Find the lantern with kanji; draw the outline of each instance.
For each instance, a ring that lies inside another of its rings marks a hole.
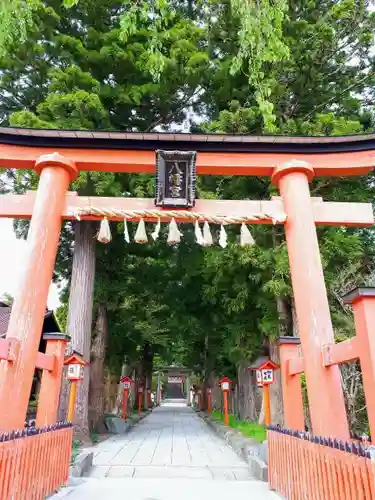
[[[73,353],[73,354],[64,360],[64,366],[67,366],[67,379],[71,381],[78,381],[84,379],[84,368],[85,364],[86,364],[81,355],[77,353]]]
[[[229,424],[229,420],[228,399],[228,395],[232,383],[231,379],[227,378],[228,377],[224,377],[219,380],[219,384],[223,393],[223,400],[224,420],[224,424],[227,425]]]
[[[147,408],[146,409],[151,407],[151,389],[149,388],[147,388],[146,393],[146,404]]]
[[[129,395],[129,391],[131,387],[131,384],[134,383],[132,379],[126,376],[125,376],[120,379],[120,383],[122,384],[123,388],[123,398],[122,417],[125,421],[126,420],[127,412],[128,399]]]
[[[258,369],[256,369],[256,374],[257,386],[259,387],[263,387],[262,380],[262,374],[260,370]]]
[[[271,360],[267,360],[261,364],[256,370],[257,382],[261,384],[262,386],[267,385],[273,384],[274,382],[274,371],[278,369],[280,367]]]
[[[229,392],[232,383],[231,379],[227,378],[228,377],[224,377],[219,380],[219,384],[223,392]]]
[[[198,409],[201,410],[202,408],[202,391],[199,387],[197,390],[198,401],[197,404]]]
[[[77,383],[84,378],[84,367],[86,363],[78,352],[73,352],[70,356],[65,359],[64,364],[67,368],[67,378],[71,383],[69,399],[68,415],[67,418],[69,421],[73,421],[75,404],[76,399]]]
[[[274,383],[274,371],[279,369],[279,365],[278,365],[269,359],[265,359],[257,361],[259,362],[249,368],[256,371],[256,379],[258,387],[263,388],[265,420],[266,426],[271,424],[270,396],[269,390],[269,386]]]
[[[122,384],[124,390],[130,390],[132,382],[133,383],[134,383],[132,379],[130,377],[126,376],[125,376],[120,379],[120,383]]]

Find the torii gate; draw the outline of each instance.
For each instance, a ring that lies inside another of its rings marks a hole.
[[[182,384],[185,388],[186,392],[186,401],[189,406],[190,402],[190,378],[193,373],[193,370],[186,367],[180,366],[168,366],[158,365],[154,367],[153,372],[158,374],[157,388],[156,395],[156,401],[159,405],[161,401],[161,374],[166,374],[173,377],[181,377],[186,378]]]
[[[38,412],[38,424],[55,422],[61,375],[61,355],[52,350],[43,355],[38,352],[39,338],[58,245],[62,219],[72,219],[77,211],[93,207],[140,210],[154,208],[154,201],[147,199],[80,197],[68,191],[69,183],[82,171],[155,172],[155,149],[196,151],[197,174],[268,176],[279,189],[281,197],[266,201],[229,201],[197,200],[194,209],[206,216],[247,216],[249,223],[272,224],[272,214],[286,213],[285,230],[297,318],[303,356],[303,365],[290,350],[282,366],[285,388],[284,399],[286,424],[304,421],[298,374],[305,370],[313,433],[348,439],[349,433],[338,364],[348,358],[336,356],[336,361],[322,361],[322,351],[325,345],[335,352],[333,332],[315,225],[356,226],[369,227],[374,224],[371,203],[330,203],[310,196],[309,184],[314,177],[364,175],[373,169],[375,161],[375,135],[348,137],[318,138],[264,137],[180,134],[151,134],[46,130],[0,129],[0,165],[9,168],[34,169],[41,176],[37,192],[21,196],[11,195],[0,196],[0,217],[31,218],[23,276],[14,304],[6,339],[0,341],[0,430],[23,428],[34,370],[36,366],[44,369]],[[371,360],[375,367],[374,339],[368,339],[372,343]],[[375,408],[369,418],[375,427]],[[371,370],[372,382],[375,385],[375,371]],[[93,214],[81,218],[97,218]]]

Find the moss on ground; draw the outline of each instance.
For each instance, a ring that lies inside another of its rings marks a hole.
[[[237,419],[234,415],[229,415],[229,427],[233,428],[241,432],[244,436],[253,438],[260,442],[262,442],[267,439],[267,435],[266,428],[258,423],[247,420],[241,420]],[[211,418],[214,420],[223,422],[224,417],[221,411],[217,410],[213,410],[211,413]]]

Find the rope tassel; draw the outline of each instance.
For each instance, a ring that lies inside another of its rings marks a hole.
[[[222,223],[220,230],[219,240],[219,244],[222,248],[226,248],[227,246],[227,234],[225,230],[224,226]]]
[[[130,238],[128,230],[127,221],[126,216],[124,219],[124,239],[126,243],[130,243]]]
[[[144,219],[142,218],[141,218],[138,225],[134,238],[135,243],[143,244],[148,243],[148,239],[146,231]]]
[[[224,216],[207,215],[201,212],[197,212],[182,210],[150,210],[146,209],[142,210],[128,210],[109,208],[99,208],[92,206],[88,208],[78,208],[72,213],[79,221],[82,216],[92,215],[98,217],[118,217],[132,219],[137,219],[141,218],[154,219],[156,222],[159,218],[168,219],[177,218],[186,222],[190,222],[195,223],[195,221],[204,220],[211,224],[240,224],[243,222],[247,224],[253,221],[269,221],[275,224],[285,222],[287,218],[286,214],[282,212],[278,213],[266,213],[262,212],[250,214],[243,216],[236,216],[232,215]]]
[[[97,235],[97,240],[102,243],[106,244],[110,242],[112,238],[111,232],[108,220],[105,216],[104,219],[101,221],[99,231]]]
[[[204,242],[203,245],[209,247],[207,246],[212,246],[213,242],[213,240],[211,232],[210,227],[207,221],[204,222],[203,231],[203,238]]]
[[[169,229],[167,243],[170,245],[172,245],[180,243],[182,234],[179,230],[176,222],[174,218],[173,217],[169,225]]]
[[[242,223],[241,226],[240,241],[240,245],[243,246],[250,246],[255,244],[255,242],[248,228],[245,224],[246,223]]]
[[[202,246],[204,245],[204,241],[202,231],[199,224],[198,220],[196,220],[195,223],[195,235],[197,243]]]
[[[159,219],[158,217],[158,221],[153,232],[152,231],[151,235],[154,241],[156,241],[158,239],[161,227],[160,217]]]

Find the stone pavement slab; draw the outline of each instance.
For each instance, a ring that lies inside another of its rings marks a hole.
[[[211,498],[218,500],[263,500],[270,500],[279,498],[276,494],[269,491],[266,483],[252,480],[247,464],[219,437],[210,428],[185,402],[166,401],[162,406],[156,409],[127,434],[114,436],[92,448],[94,454],[93,467],[84,482],[73,489],[67,488],[61,491],[56,499],[66,497],[70,500],[100,499],[107,498],[112,500],[127,498],[131,500],[204,500]]]
[[[127,467],[133,470],[132,477],[164,477],[198,477],[212,479],[216,477],[238,479],[246,479],[246,465],[224,441],[214,434],[204,421],[197,416],[192,409],[186,406],[185,402],[166,402],[160,407],[156,409],[126,435],[112,437],[95,448],[91,477],[110,477],[114,473],[114,467]],[[238,474],[232,473],[232,469],[239,469]]]
[[[217,500],[281,500],[278,495],[269,491],[266,483],[255,481],[245,481],[223,482],[219,480],[215,481],[208,481],[200,479],[186,479],[134,478],[126,479],[108,478],[104,480],[89,479],[82,485],[73,490],[67,491],[67,495],[59,496],[59,498],[69,500],[121,500],[125,499],[134,500],[205,500],[213,498]]]

